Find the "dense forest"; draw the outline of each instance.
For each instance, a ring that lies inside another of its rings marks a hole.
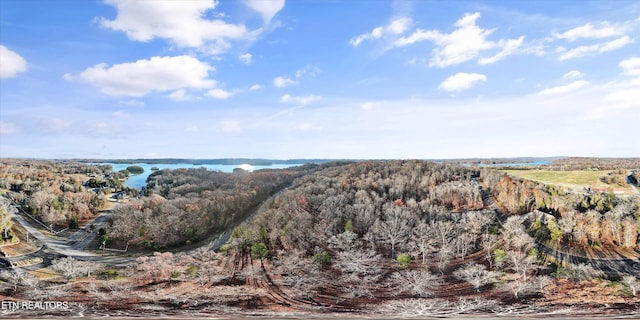
[[[640,288],[640,281],[626,269],[615,270],[601,266],[599,252],[609,253],[606,259],[638,255],[640,220],[640,200],[635,196],[579,192],[510,176],[495,169],[416,160],[336,162],[272,170],[222,172],[199,169],[158,170],[150,175],[140,195],[114,205],[111,224],[104,236],[115,243],[133,245],[146,249],[140,257],[121,256],[132,261],[122,269],[65,257],[54,260],[50,268],[63,276],[70,285],[44,285],[34,277],[18,271],[0,273],[12,285],[13,295],[20,285],[23,295],[48,294],[61,296],[73,292],[80,301],[109,298],[119,308],[125,302],[135,309],[142,303],[161,303],[172,308],[197,308],[186,301],[199,301],[209,305],[248,308],[287,306],[295,310],[354,311],[372,307],[381,310],[444,308],[449,312],[507,310],[520,301],[534,309],[573,286],[612,291],[615,298],[635,296]],[[38,161],[10,163],[3,172],[2,187],[9,198],[19,200],[41,218],[45,212],[77,213],[72,204],[59,211],[54,204],[76,193],[86,195],[89,203],[110,189],[108,180],[118,176],[111,168]],[[226,244],[213,252],[204,240],[233,230]],[[58,196],[38,203],[42,191]],[[80,277],[86,281],[74,286],[69,280]]]
[[[207,170],[203,168],[193,169],[162,170],[154,172],[149,176],[147,184],[142,190],[146,197],[135,199],[114,208],[113,222],[108,235],[109,239],[157,249],[188,244],[200,240],[211,232],[223,230],[233,223],[244,219],[256,207],[276,192],[288,186],[297,178],[331,164],[320,165],[310,164],[303,166],[280,170],[260,170],[251,173],[238,168],[232,173]]]
[[[627,170],[640,169],[640,158],[601,158],[579,157],[570,157],[566,158],[562,158],[555,160],[550,164],[543,167],[553,170],[560,170],[564,171],[569,170],[608,170],[625,169]]]
[[[70,161],[25,160],[11,159],[1,159],[0,164],[0,190],[4,190],[7,196],[25,211],[35,216],[44,223],[66,227],[72,224],[77,225],[78,221],[93,217],[106,202],[106,194],[112,191],[120,191],[123,187],[123,181],[127,176],[122,173],[113,173],[111,166],[105,165],[99,166]],[[101,188],[96,192],[90,190],[90,188]]]
[[[567,247],[599,246],[605,244],[630,248],[638,248],[638,229],[640,225],[640,201],[638,197],[624,198],[617,197],[612,193],[601,194],[597,193],[584,194],[568,192],[561,187],[550,186],[520,178],[512,177],[494,170],[484,170],[481,175],[483,183],[487,184],[492,195],[507,214],[516,215],[522,215],[539,209],[544,214],[533,217],[534,220],[529,222],[532,234],[539,240],[554,245],[561,245]]]
[[[262,258],[268,256],[281,275],[283,284],[294,291],[320,294],[334,283],[341,284],[333,288],[345,299],[379,294],[376,288],[392,286],[400,293],[421,296],[428,295],[446,273],[471,282],[478,288],[491,283],[498,284],[515,295],[541,290],[546,278],[540,275],[555,273],[540,262],[542,257],[536,248],[536,241],[568,247],[608,244],[637,249],[640,204],[637,199],[620,199],[606,195],[573,195],[559,189],[505,175],[494,170],[485,169],[480,172],[468,167],[419,161],[389,161],[385,162],[365,162],[330,168],[296,180],[293,187],[277,197],[269,209],[260,213],[251,225],[236,229],[226,251]],[[567,265],[562,273],[577,276],[603,275],[587,265],[577,266]],[[499,217],[482,198],[481,183],[490,192],[505,216]],[[453,270],[453,261],[464,261],[469,254],[482,251],[485,255]],[[401,267],[392,272],[387,269],[390,261]],[[540,215],[527,213],[540,209]]]

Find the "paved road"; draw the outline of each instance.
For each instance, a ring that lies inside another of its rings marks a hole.
[[[627,176],[627,184],[629,184],[636,195],[640,195],[640,192],[633,183],[631,179],[631,176]]]
[[[89,223],[85,224],[85,227],[78,230],[75,233],[68,237],[69,242],[72,244],[72,248],[78,250],[86,250],[89,245],[98,237],[98,231],[102,228],[106,228],[108,224],[112,210],[105,210],[100,215],[95,218]],[[94,226],[93,230],[89,227],[92,225]]]
[[[640,259],[601,259],[573,254],[561,251],[550,247],[536,240],[535,244],[537,249],[541,252],[553,257],[558,261],[562,261],[566,263],[574,265],[585,264],[592,266],[594,269],[602,271],[605,275],[617,277],[619,276],[632,275],[636,276],[640,275]],[[481,194],[483,200],[489,207],[495,211],[499,223],[503,224],[508,217],[500,210],[486,190],[480,186]]]
[[[29,254],[10,258],[13,262],[34,257],[40,257],[43,261],[42,263],[26,267],[26,269],[33,270],[41,268],[50,265],[51,261],[63,257],[72,257],[76,259],[96,262],[111,266],[125,266],[134,261],[138,257],[131,255],[125,255],[121,254],[115,255],[111,255],[107,252],[99,253],[83,250],[88,243],[88,238],[73,241],[59,236],[49,236],[44,234],[38,229],[34,227],[13,207],[12,213],[14,220],[25,228],[30,235],[43,243],[43,247],[39,251]],[[106,213],[95,218],[100,218],[100,223],[109,219]],[[80,238],[78,232],[71,237]]]
[[[63,257],[72,257],[79,260],[92,261],[115,267],[121,267],[126,266],[133,262],[139,255],[105,252],[107,251],[87,251],[87,247],[97,236],[97,232],[101,227],[106,227],[110,218],[111,210],[104,211],[91,222],[86,224],[85,228],[80,229],[67,238],[59,236],[49,236],[44,234],[38,229],[34,227],[14,208],[14,214],[15,221],[23,226],[31,236],[39,240],[43,243],[43,247],[37,252],[17,257],[13,257],[12,261],[16,261],[36,257],[42,258],[42,263],[24,268],[30,270],[36,270],[50,265],[53,260]],[[206,245],[210,250],[218,250],[229,238],[233,229],[238,225],[243,223],[252,221],[256,214],[270,205],[274,198],[289,188],[284,188],[273,195],[254,209],[252,213],[245,219],[232,226]],[[89,227],[92,223],[94,226],[94,231],[90,232]]]

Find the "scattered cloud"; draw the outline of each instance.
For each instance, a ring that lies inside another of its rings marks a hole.
[[[185,89],[180,89],[173,92],[166,97],[170,99],[170,100],[178,102],[184,102],[193,101],[197,100],[197,97],[187,94]]]
[[[542,90],[537,94],[543,96],[556,95],[563,94],[575,91],[589,85],[589,82],[585,80],[577,80],[568,84],[549,88]]]
[[[294,85],[296,85],[299,83],[296,81],[285,77],[279,76],[273,79],[273,85],[279,88],[282,88]]]
[[[276,14],[284,8],[285,2],[284,0],[272,0],[268,1],[262,0],[245,0],[244,2],[246,6],[254,10],[259,13],[262,17],[265,23],[270,23],[270,22]]]
[[[376,103],[372,102],[367,102],[365,103],[364,103],[359,107],[363,110],[369,111],[374,109],[376,105]]]
[[[628,59],[627,59],[620,62],[619,66],[623,70],[623,74],[634,76],[640,76],[640,57],[633,57]]]
[[[72,122],[55,117],[51,117],[53,118],[42,119],[42,128],[44,128],[47,132],[54,133],[60,133],[64,132],[72,127]]]
[[[126,118],[130,116],[131,115],[121,110],[119,110],[114,112],[111,114],[115,117],[122,118]]]
[[[252,91],[256,91],[261,90],[264,88],[262,85],[258,84],[256,84],[252,85],[249,89]]]
[[[233,95],[234,94],[230,92],[219,88],[215,88],[210,90],[205,94],[208,96],[218,99],[223,99],[221,100],[227,99]]]
[[[220,123],[220,125],[219,129],[224,132],[229,133],[234,133],[241,132],[242,130],[240,124],[241,123],[237,120],[229,119],[231,120],[225,120]]]
[[[640,85],[638,87],[630,89],[621,90],[609,93],[605,96],[604,101],[613,105],[619,108],[640,107]]]
[[[600,92],[601,99],[592,99],[599,104],[594,107],[589,108],[584,116],[587,119],[600,119],[608,117],[614,117],[614,122],[617,126],[619,121],[618,115],[625,111],[625,117],[633,117],[631,112],[640,112],[640,77],[632,77],[634,78],[610,82],[603,85],[596,86],[588,91]]]
[[[557,58],[561,61],[577,58],[585,56],[595,55],[615,50],[621,48],[634,42],[634,40],[628,36],[625,35],[614,40],[606,42],[589,45],[580,46],[568,50],[562,47],[561,46],[557,51],[562,54]]]
[[[607,22],[603,22],[599,26],[595,26],[589,23],[582,26],[576,27],[562,33],[552,32],[553,36],[558,39],[564,39],[570,42],[573,42],[577,40],[586,38],[597,39],[613,37],[623,35],[627,29],[625,27],[612,25]]]
[[[407,61],[407,64],[412,65],[428,65],[428,63],[426,59],[415,57],[414,57]]]
[[[2,45],[0,45],[0,79],[10,78],[14,77],[18,74],[27,71],[27,63],[25,59],[17,53]]]
[[[213,67],[192,57],[184,55],[171,57],[153,57],[149,59],[144,59],[129,63],[116,64],[109,66],[103,63],[84,70],[79,76],[83,80],[99,88],[101,92],[110,95],[140,97],[154,91],[162,92],[186,88],[199,89],[213,88],[216,84],[215,80],[208,79],[208,73],[214,70]]]
[[[112,30],[125,32],[128,38],[135,41],[147,42],[157,38],[165,39],[182,48],[202,48],[213,53],[225,51],[231,47],[228,40],[249,39],[255,38],[257,34],[251,32],[243,25],[230,24],[220,19],[208,19],[207,14],[216,8],[218,2],[213,0],[197,1],[170,1],[138,0],[134,1],[122,0],[104,0],[108,4],[117,8],[117,16],[112,20],[102,17],[96,19],[102,26]]]
[[[292,96],[288,94],[286,94],[281,97],[280,101],[284,103],[293,103],[302,105],[306,105],[320,101],[323,98],[320,96],[314,95],[296,96]]]
[[[247,65],[249,65],[253,62],[252,59],[252,54],[248,53],[246,53],[239,56],[238,57],[239,60],[243,63]]]
[[[322,72],[321,69],[316,66],[312,65],[308,65],[303,68],[297,70],[294,74],[295,78],[301,78],[301,77],[306,75],[307,76],[314,77],[318,74]]]
[[[524,36],[522,36],[517,39],[499,40],[497,46],[502,48],[502,50],[492,56],[478,59],[478,63],[482,65],[491,64],[497,62],[510,55],[516,52],[522,45],[524,41]]]
[[[470,88],[476,85],[477,83],[486,81],[487,79],[486,75],[475,73],[465,73],[461,72],[453,75],[449,77],[444,81],[440,84],[439,88],[446,91],[451,92],[459,92]]]
[[[19,129],[14,123],[10,122],[0,122],[0,134],[7,134],[18,133],[19,131]]]
[[[359,35],[349,40],[349,44],[354,47],[359,46],[363,42],[368,40],[379,39],[390,35],[395,36],[402,34],[408,30],[412,23],[411,19],[407,17],[400,17],[394,19],[388,24],[384,26],[380,26],[375,28],[370,32]]]
[[[137,107],[141,107],[145,105],[145,102],[143,101],[132,99],[130,100],[120,101],[119,100],[118,105],[122,106]]]
[[[564,79],[573,79],[580,78],[584,77],[585,74],[582,72],[578,70],[573,70],[566,73],[561,77]]]
[[[480,59],[477,63],[484,64],[494,63],[516,52],[523,43],[524,37],[520,37],[517,39],[501,39],[496,42],[485,39],[494,32],[494,29],[483,29],[475,24],[480,17],[480,13],[476,13],[471,14],[467,13],[453,25],[458,28],[450,33],[442,33],[437,30],[431,30],[417,29],[411,35],[397,39],[393,45],[400,47],[410,45],[424,41],[432,41],[437,45],[433,50],[433,54],[429,66],[445,67],[459,64],[471,60],[476,59],[482,52],[490,50],[500,50],[492,56]]]

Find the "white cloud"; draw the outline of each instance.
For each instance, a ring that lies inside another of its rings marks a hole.
[[[118,12],[114,20],[103,18],[98,19],[101,25],[112,30],[125,32],[131,40],[146,42],[156,38],[166,39],[180,47],[193,48],[211,46],[209,50],[216,52],[227,50],[230,46],[228,40],[247,39],[257,36],[248,31],[244,25],[229,24],[219,19],[206,19],[207,13],[216,8],[218,2],[213,0],[195,1],[170,1],[138,0],[134,1],[122,0],[104,0],[109,4],[115,6]]]
[[[234,94],[230,92],[219,88],[215,88],[210,90],[205,94],[208,96],[218,99],[223,99],[221,100],[227,99],[233,95]]]
[[[360,106],[362,110],[364,110],[368,111],[373,110],[376,105],[374,102],[367,102],[365,103],[364,103]]]
[[[61,133],[72,127],[72,122],[55,117],[54,118],[50,118],[46,119],[43,120],[43,126],[45,130],[49,132],[60,133]]]
[[[129,100],[123,101],[118,101],[118,105],[124,106],[137,107],[141,107],[145,105],[145,102],[133,99]]]
[[[573,70],[566,73],[561,77],[564,79],[571,79],[580,78],[584,77],[585,74],[582,72],[578,70]]]
[[[200,89],[213,88],[216,84],[215,80],[208,79],[208,73],[214,70],[213,67],[192,57],[183,55],[172,57],[154,57],[130,63],[115,64],[109,67],[105,64],[98,64],[85,70],[80,74],[80,78],[99,88],[104,93],[110,95],[119,95],[141,97],[153,91],[171,91],[185,88]]]
[[[312,65],[308,65],[303,68],[297,70],[294,74],[295,78],[301,78],[301,77],[306,75],[312,77],[314,77],[321,72],[321,69],[316,66]]]
[[[19,129],[14,123],[10,122],[0,122],[0,134],[10,134],[19,132]]]
[[[229,120],[225,120],[220,123],[220,125],[219,129],[224,132],[229,133],[235,133],[243,131],[240,125],[240,121],[231,119]]]
[[[619,121],[624,121],[618,116],[624,111],[624,118],[634,119],[633,112],[640,113],[640,77],[635,77],[628,80],[616,81],[608,83],[604,85],[596,86],[593,90],[605,96],[600,99],[593,99],[600,105],[588,109],[585,115],[585,119],[600,119],[608,117],[613,118],[611,122],[619,126]]]
[[[265,23],[269,23],[276,14],[284,8],[285,2],[284,0],[271,0],[267,1],[263,0],[245,0],[244,3],[250,8],[258,12],[262,16]]]
[[[562,61],[576,58],[586,56],[599,54],[615,50],[623,47],[634,42],[634,40],[626,35],[611,41],[589,45],[579,46],[575,48],[568,50],[563,49],[565,48],[560,48],[561,54],[558,59]]]
[[[556,32],[552,32],[552,34],[555,38],[567,40],[571,42],[584,38],[594,38],[596,39],[613,37],[622,35],[626,32],[626,28],[619,26],[615,26],[605,22],[601,23],[599,27],[595,27],[591,24],[586,24],[582,26],[576,27],[565,32],[561,33]]]
[[[636,76],[640,76],[640,57],[631,57],[631,58],[621,61],[619,65],[621,69],[622,69],[624,74],[629,75]]]
[[[393,20],[385,26],[380,26],[375,28],[370,32],[362,34],[350,39],[349,44],[355,47],[359,46],[363,41],[382,38],[386,36],[395,35],[399,35],[407,31],[412,24],[412,20],[407,17],[400,17]]]
[[[166,97],[170,99],[170,100],[178,102],[184,102],[197,100],[197,97],[187,94],[185,89],[180,89],[173,92]]]
[[[635,88],[617,91],[608,94],[604,99],[605,102],[612,103],[618,107],[626,108],[635,106],[636,107],[640,107],[640,86]]]
[[[297,85],[299,83],[298,82],[288,78],[280,76],[279,76],[273,79],[273,85],[279,88],[282,88],[293,85]]]
[[[539,92],[538,95],[544,96],[553,95],[557,95],[575,91],[589,85],[589,82],[585,80],[577,80],[566,85],[563,85],[545,89]]]
[[[494,63],[512,54],[518,50],[522,45],[524,40],[524,36],[522,36],[517,39],[500,40],[497,45],[498,47],[502,47],[502,50],[497,53],[493,56],[489,57],[481,58],[478,61],[479,64],[484,65]]]
[[[259,84],[255,84],[253,85],[249,88],[251,91],[255,91],[262,90],[263,88],[263,86]]]
[[[288,94],[286,94],[281,97],[280,101],[284,103],[293,103],[302,105],[306,105],[320,101],[323,97],[315,95],[297,96],[292,96]]]
[[[238,57],[239,60],[245,64],[249,65],[250,64],[252,63],[252,54],[248,53],[246,53],[239,56]]]
[[[18,74],[27,71],[27,63],[25,59],[21,56],[15,52],[0,44],[0,79],[2,79],[14,77]]]
[[[126,118],[130,116],[131,115],[121,110],[119,110],[114,112],[111,114],[115,117],[122,118]]]
[[[486,75],[475,73],[464,73],[460,72],[453,75],[449,77],[444,81],[440,84],[439,88],[446,91],[453,92],[457,92],[465,90],[470,88],[476,85],[477,83],[486,81],[487,79]]]
[[[400,38],[394,42],[394,46],[405,46],[414,44],[418,42],[427,41],[435,42],[436,46],[433,50],[433,56],[430,61],[429,66],[445,67],[459,64],[477,58],[483,51],[499,49],[500,51],[490,57],[482,58],[478,61],[481,64],[488,64],[496,62],[516,52],[518,48],[523,44],[524,36],[517,39],[502,39],[496,42],[486,40],[486,38],[494,32],[494,30],[483,29],[476,25],[476,20],[480,18],[480,13],[475,13],[471,14],[467,13],[453,25],[458,28],[449,34],[434,30],[430,30],[418,29],[408,36]]]

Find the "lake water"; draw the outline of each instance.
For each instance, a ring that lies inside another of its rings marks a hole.
[[[493,164],[481,163],[475,164],[476,166],[483,167],[520,167],[529,166],[533,167],[538,166],[551,164],[553,162],[549,161],[538,161],[534,162],[523,162],[501,163],[497,163]],[[467,166],[471,166],[471,164],[467,163],[462,163],[462,165]]]
[[[535,162],[522,162],[506,163],[486,164],[481,164],[478,166],[484,166],[501,167],[505,167],[510,166],[508,167],[528,166],[539,166],[544,165],[551,164],[551,161],[539,161]]]
[[[130,175],[126,181],[125,186],[132,188],[140,189],[146,185],[146,181],[149,175],[153,172],[150,168],[155,167],[161,170],[163,169],[198,168],[205,168],[208,170],[220,171],[230,173],[236,168],[242,168],[249,171],[253,171],[263,169],[281,169],[303,165],[301,164],[276,164],[265,166],[267,165],[249,165],[245,164],[233,165],[210,164],[200,165],[196,165],[184,163],[182,164],[158,164],[136,163],[94,163],[96,164],[107,165],[107,164],[112,166],[114,172],[124,170],[129,166],[139,166],[144,168],[144,173],[135,175]]]

